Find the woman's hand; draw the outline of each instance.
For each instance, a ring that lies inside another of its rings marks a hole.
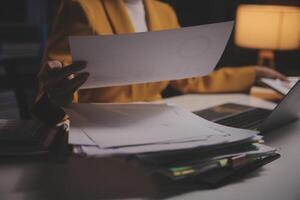
[[[73,95],[79,88],[89,77],[89,72],[79,72],[86,68],[86,62],[75,62],[68,66],[63,66],[62,62],[56,61],[49,61],[42,69],[38,76],[42,88],[47,94],[52,102],[59,106],[65,106],[69,105],[72,101]]]
[[[284,81],[288,81],[288,78],[284,75],[277,71],[271,68],[259,66],[257,66],[255,67],[256,71],[256,78],[258,79],[263,78],[267,78],[278,79]]]

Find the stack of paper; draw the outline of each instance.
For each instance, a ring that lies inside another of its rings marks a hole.
[[[176,106],[164,104],[148,104],[143,103],[139,104],[74,104],[67,111],[71,120],[71,126],[69,139],[69,143],[74,145],[74,149],[75,153],[96,157],[113,156],[134,156],[147,165],[153,167],[154,172],[158,172],[175,180],[186,177],[188,175],[198,175],[202,173],[206,173],[212,169],[219,169],[224,167],[243,166],[252,162],[263,159],[276,154],[276,149],[260,144],[262,137],[257,135],[259,132],[228,127],[213,123],[202,118],[190,112]]]
[[[167,151],[209,147],[234,143],[252,140],[256,141],[261,138],[257,134],[258,132],[227,127],[210,122],[197,116],[190,112],[175,106],[163,104],[75,104],[67,111],[71,119],[71,128],[69,142],[88,155],[93,155],[102,156],[120,154],[137,154],[163,151]]]

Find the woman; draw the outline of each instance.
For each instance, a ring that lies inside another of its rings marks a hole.
[[[173,29],[179,28],[179,24],[175,13],[169,5],[156,0],[64,0],[60,8],[54,27],[53,31],[49,38],[47,50],[45,56],[45,65],[39,76],[42,88],[55,103],[59,105],[64,105],[70,102],[71,98],[75,92],[88,78],[88,72],[79,73],[84,67],[85,63],[72,63],[68,41],[68,37],[72,35],[106,35],[127,33]],[[180,80],[115,87],[84,90],[80,90],[73,100],[76,102],[115,102],[148,101],[159,100],[161,97],[161,92],[169,85],[179,92],[186,93],[199,93],[238,92],[247,91],[253,84],[257,78],[264,77],[278,78],[285,80],[284,76],[274,70],[263,67],[244,67],[240,68],[224,68],[216,71],[209,75],[210,76]]]

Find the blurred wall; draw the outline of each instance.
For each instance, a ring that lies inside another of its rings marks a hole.
[[[300,6],[300,0],[209,0],[205,1],[197,0],[163,0],[173,6],[177,13],[181,26],[185,27],[210,23],[222,22],[223,21],[234,20],[237,7],[241,4],[274,4],[287,5]],[[235,47],[233,40],[233,34],[224,54],[217,67],[230,66],[235,66],[237,67],[245,65],[255,65],[257,58],[257,52],[258,51]],[[289,51],[285,52],[276,52],[276,62],[279,70],[286,74],[291,75],[300,75],[300,51]]]

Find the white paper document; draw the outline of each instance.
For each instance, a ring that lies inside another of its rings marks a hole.
[[[158,144],[144,145],[126,147],[112,148],[99,148],[96,144],[92,145],[89,144],[85,145],[84,144],[80,145],[78,139],[75,146],[86,154],[94,156],[99,156],[99,157],[115,155],[127,155],[158,152],[169,151],[174,151],[191,149],[195,148],[199,149],[200,148],[205,148],[230,143],[229,140],[226,142],[220,138],[219,144],[217,140],[211,141],[206,141],[206,143],[199,141],[195,141],[171,143],[162,144],[162,143]],[[246,139],[250,141],[256,142],[262,139],[260,136],[251,136],[250,140],[248,134],[244,136],[242,131],[238,133],[233,133],[232,138],[235,137],[235,141],[240,141]],[[76,141],[74,137],[72,136],[70,141]],[[84,139],[84,133],[81,133],[83,137]],[[73,145],[75,143],[69,142]]]
[[[79,146],[80,151],[90,156],[103,157],[105,157],[115,155],[121,155],[140,154],[147,153],[151,152],[151,153],[159,151],[156,149],[160,148],[160,146],[156,145],[158,146],[153,147],[153,149],[148,149],[148,147],[144,148],[132,147],[132,148],[110,149],[103,149],[99,148],[96,146]],[[242,154],[251,155],[266,154],[273,153],[277,150],[274,148],[270,147],[260,144],[253,144],[258,147],[257,150],[250,151],[245,153],[246,152],[239,152],[232,154],[225,154],[221,156],[215,157],[216,158],[221,159],[226,157],[230,157]],[[192,144],[186,143],[188,144],[174,144],[170,146],[166,145],[163,145],[164,149],[159,150],[160,151],[169,150],[167,151],[190,149],[194,147],[199,147],[194,143],[190,143]]]
[[[270,88],[273,89],[283,95],[287,95],[288,93],[295,85],[300,79],[299,77],[290,77],[288,78],[289,82],[288,83],[277,79],[264,78],[260,79],[260,82]]]
[[[67,111],[71,120],[71,129],[69,139],[69,143],[77,145],[92,146],[106,151],[105,154],[112,152],[116,154],[128,154],[146,152],[151,152],[202,147],[223,144],[245,140],[255,137],[258,132],[227,127],[210,122],[178,107],[164,104],[74,104]]]
[[[233,28],[233,22],[225,22],[214,24],[183,28],[173,30],[139,33],[104,36],[78,36],[70,37],[70,44],[73,61],[86,61],[88,64],[87,69],[90,73],[89,79],[81,88],[93,88],[122,85],[137,83],[154,82],[166,80],[174,80],[208,75],[215,67],[222,55]]]

